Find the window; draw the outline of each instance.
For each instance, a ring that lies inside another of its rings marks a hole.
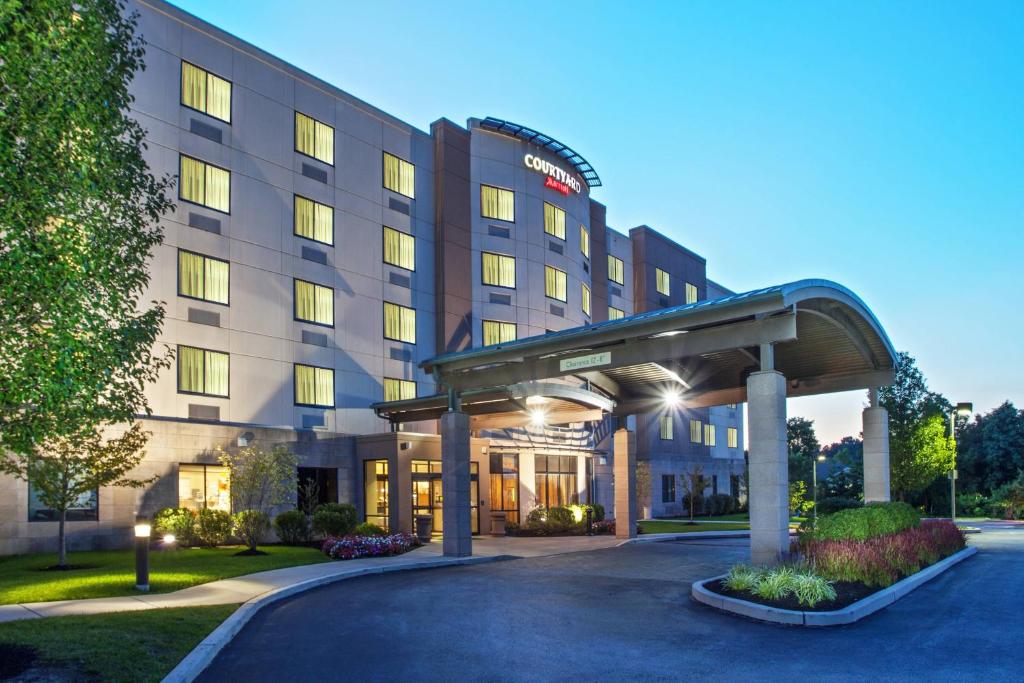
[[[738,429],[730,426],[727,430],[727,446],[730,448],[738,448]]]
[[[231,512],[230,489],[230,468],[220,465],[180,464],[178,470],[178,507],[194,510],[209,509],[221,510],[227,512]]]
[[[514,191],[481,184],[481,215],[486,218],[498,219],[503,221],[514,222]]]
[[[516,270],[514,257],[488,252],[482,252],[482,284],[509,288],[516,288]]]
[[[327,164],[334,166],[334,128],[296,111],[295,116],[295,151],[314,158]]]
[[[486,346],[513,341],[517,338],[517,328],[516,323],[488,320],[483,320],[483,345]]]
[[[704,427],[704,441],[705,445],[710,446],[716,446],[716,426],[712,424],[706,424]]]
[[[546,233],[563,240],[565,239],[565,210],[546,202],[544,204],[544,229]]]
[[[295,278],[294,283],[294,317],[298,320],[333,327],[334,323],[334,289]]]
[[[580,246],[581,252],[585,258],[590,259],[590,245],[589,234],[586,228],[581,223],[580,228]]]
[[[491,452],[490,457],[490,480],[492,511],[506,512],[506,522],[519,524],[519,514],[518,495],[519,491],[518,454],[514,453],[508,454]]]
[[[718,475],[712,475],[712,495],[718,495]]]
[[[564,302],[567,300],[566,289],[566,273],[551,266],[545,265],[545,292],[546,296]]]
[[[333,407],[335,402],[334,397],[334,369],[299,364],[295,364],[294,368],[295,380],[295,404],[303,406],[324,407]]]
[[[577,473],[577,456],[535,455],[536,490],[537,504],[547,507],[561,506],[578,503]]]
[[[227,305],[229,301],[229,262],[178,249],[178,294],[182,296]]]
[[[623,310],[610,306],[609,305],[608,312],[608,320],[615,320],[620,319],[625,317],[625,314]]]
[[[98,488],[81,494],[70,504],[66,512],[65,521],[98,521]],[[59,514],[40,500],[38,493],[29,481],[28,488],[28,522],[45,521],[59,522]]]
[[[334,231],[333,227],[334,211],[333,207],[313,201],[299,195],[295,195],[294,202],[294,234],[301,237],[325,244],[333,246],[334,242],[333,237]]]
[[[663,440],[673,440],[673,418],[669,415],[663,415],[659,417],[660,429],[660,438]]]
[[[177,351],[178,377],[178,393],[226,397],[229,395],[229,354],[189,346],[179,345]]]
[[[688,304],[696,303],[698,300],[698,291],[696,286],[686,281],[685,286],[685,303]]]
[[[226,170],[199,160],[180,154],[180,168],[179,195],[180,199],[197,204],[226,213],[230,213],[230,172]]]
[[[692,443],[702,443],[702,424],[700,420],[690,419],[690,439]]]
[[[668,474],[670,475],[662,475],[662,502],[665,503],[675,502],[675,475]]]
[[[416,313],[414,309],[384,301],[384,338],[411,343],[416,343]]]
[[[384,378],[383,384],[384,396],[384,401],[389,401],[404,400],[416,398],[416,382],[411,380],[407,380],[391,378]]]
[[[309,467],[297,467],[297,508],[309,514],[320,504],[338,503],[338,468]]]
[[[383,184],[385,188],[406,196],[414,199],[414,177],[415,167],[410,163],[384,151],[384,179]]]
[[[586,285],[581,283],[581,289],[582,299],[581,308],[585,315],[590,316],[591,314],[591,291]]]
[[[181,77],[181,103],[186,106],[228,123],[231,121],[231,82],[221,78],[201,68],[182,60]]]
[[[365,521],[388,529],[389,515],[389,497],[388,460],[366,460],[364,464],[364,517]]]
[[[415,271],[415,240],[413,236],[392,228],[384,226],[384,262],[411,271]]]
[[[622,260],[609,254],[608,257],[608,279],[618,284],[623,285],[624,283],[624,265]]]
[[[665,271],[659,268],[656,268],[656,288],[658,293],[668,296],[670,293],[670,283],[669,274]]]

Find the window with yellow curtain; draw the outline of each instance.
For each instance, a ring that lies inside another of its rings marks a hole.
[[[510,288],[515,288],[516,282],[515,261],[514,257],[488,252],[482,252],[482,284]]]
[[[559,207],[553,205],[544,201],[544,226],[545,232],[563,240],[565,239],[565,211]]]
[[[391,378],[384,378],[383,388],[384,392],[384,401],[406,400],[416,398],[416,381]]]
[[[411,271],[415,271],[415,237],[398,230],[384,226],[384,262]]]
[[[389,302],[384,302],[384,337],[393,340],[411,343],[416,343],[416,313],[414,309]]]
[[[481,184],[481,215],[486,218],[496,219],[510,222],[514,222],[514,192],[506,189]]]
[[[295,150],[330,165],[334,165],[334,128],[311,117],[296,111],[295,116]]]
[[[581,304],[582,311],[589,317],[591,314],[591,290],[585,285],[581,283],[581,291],[582,295]]]
[[[230,211],[230,172],[202,161],[184,155],[180,155],[179,197],[184,200],[205,206],[226,213]]]
[[[696,286],[686,281],[685,286],[685,303],[690,304],[698,302],[698,291]]]
[[[613,307],[609,306],[608,311],[608,320],[615,320],[620,319],[625,317],[625,313],[623,310]]]
[[[702,423],[700,420],[692,419],[690,421],[690,439],[692,443],[702,443]]]
[[[383,155],[384,163],[384,176],[383,183],[385,188],[397,192],[410,198],[414,198],[414,182],[415,168],[411,163],[384,151]]]
[[[179,344],[177,351],[178,377],[178,393],[185,393],[227,397],[229,392],[229,354]]]
[[[663,415],[659,417],[660,435],[661,440],[673,440],[673,419],[671,415]]]
[[[738,448],[738,429],[730,426],[727,430],[727,446],[730,448]]]
[[[294,202],[294,234],[314,241],[333,246],[334,227],[334,208],[299,195],[295,195]]]
[[[335,403],[334,396],[334,369],[299,364],[295,364],[295,404],[300,405],[318,407],[333,407]]]
[[[590,257],[590,243],[589,234],[586,228],[581,223],[580,228],[580,249],[583,256],[589,259]]]
[[[610,254],[608,256],[608,279],[621,285],[624,285],[624,265],[622,260]]]
[[[199,67],[182,60],[181,77],[181,103],[186,106],[228,123],[231,121],[231,82],[217,76]]]
[[[712,424],[705,424],[704,429],[704,441],[705,445],[712,446],[716,446],[716,426]]]
[[[229,262],[208,257],[192,252],[179,249],[178,254],[178,295],[223,304],[229,304]]]
[[[567,301],[566,273],[551,266],[545,265],[545,295],[550,298],[556,299],[563,302]]]
[[[517,338],[517,327],[515,323],[509,322],[489,320],[484,320],[482,329],[483,335],[483,345],[486,346],[513,341]]]
[[[294,279],[295,308],[294,313],[296,319],[307,322],[334,327],[334,289],[299,279]]]
[[[670,285],[669,274],[665,271],[659,268],[656,268],[656,288],[659,293],[668,296],[670,293]]]

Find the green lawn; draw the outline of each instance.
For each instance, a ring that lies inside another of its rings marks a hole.
[[[692,525],[682,521],[668,520],[647,520],[637,523],[643,533],[680,533],[749,530],[749,524],[743,523],[716,523],[708,524],[698,522]]]
[[[84,568],[67,571],[45,571],[56,562],[56,554],[36,554],[0,558],[0,604],[5,604],[118,596],[135,594],[134,550],[70,552],[68,563]],[[164,593],[212,581],[271,569],[329,561],[318,549],[309,547],[267,546],[260,548],[269,554],[262,556],[234,556],[241,548],[225,547],[212,549],[188,548],[151,552],[150,592]]]
[[[33,667],[50,670],[32,680],[159,681],[210,632],[234,611],[238,605],[220,605],[204,607],[159,609],[88,616],[74,616],[26,620],[0,624],[0,678],[5,678],[3,669],[13,666],[13,657],[9,651],[5,657],[5,646],[18,645],[34,648],[36,657]]]

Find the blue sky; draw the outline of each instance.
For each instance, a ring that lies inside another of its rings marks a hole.
[[[188,0],[177,5],[424,130],[441,116],[463,124],[468,117],[496,116],[534,127],[574,147],[593,164],[605,184],[593,196],[608,205],[608,223],[622,231],[645,222],[708,258],[708,276],[738,291],[812,276],[833,279],[855,290],[877,314],[897,348],[915,355],[932,388],[986,412],[1007,398],[1024,407],[1024,10],[1024,2],[704,3],[517,2],[355,3]],[[859,392],[789,401],[789,413],[813,418],[824,442],[859,433],[863,395]]]

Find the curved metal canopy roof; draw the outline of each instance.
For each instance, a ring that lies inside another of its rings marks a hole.
[[[487,117],[480,122],[481,128],[520,139],[548,150],[571,164],[587,184],[590,189],[602,185],[599,176],[590,164],[584,158],[569,147],[549,136],[524,126],[492,117]]]

